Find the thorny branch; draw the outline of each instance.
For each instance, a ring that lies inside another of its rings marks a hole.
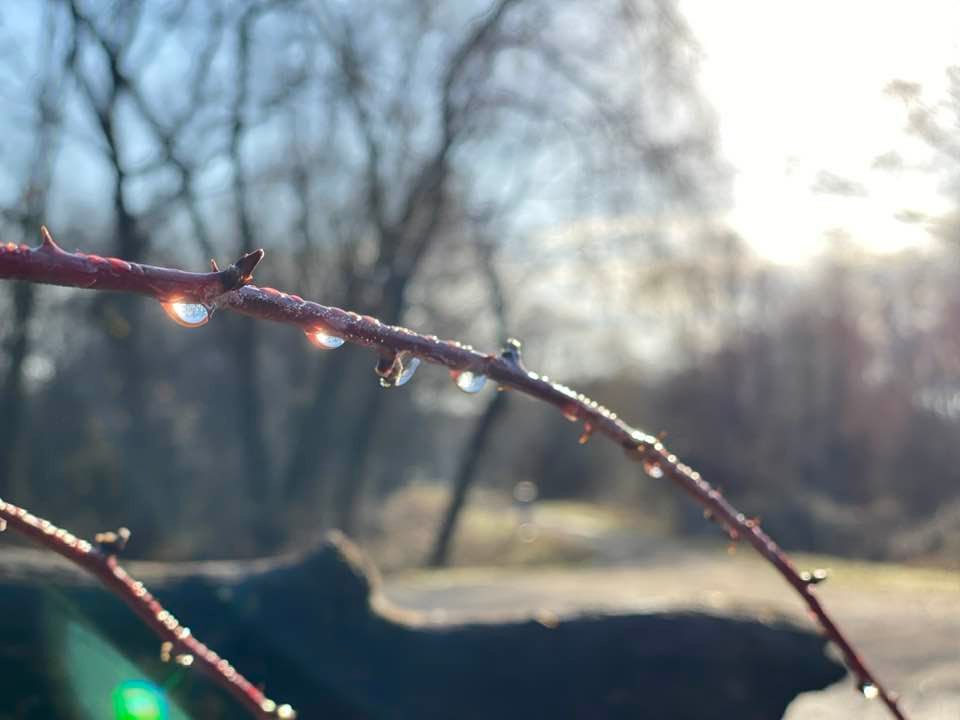
[[[583,422],[584,436],[601,433],[617,444],[653,478],[667,478],[704,507],[707,516],[722,527],[733,541],[744,539],[777,570],[803,600],[827,637],[838,647],[866,698],[880,698],[895,718],[906,720],[895,695],[880,683],[819,601],[815,587],[823,578],[822,573],[801,572],[756,522],[738,511],[696,471],[681,462],[658,439],[631,427],[613,412],[589,398],[525,368],[515,345],[498,354],[485,354],[463,344],[380,322],[375,318],[305,300],[296,295],[250,285],[253,270],[264,255],[261,249],[243,256],[229,268],[208,273],[195,273],[64,251],[56,245],[46,228],[42,228],[43,243],[36,249],[11,244],[0,245],[0,278],[13,278],[40,283],[142,294],[164,303],[201,304],[204,319],[216,309],[228,309],[256,318],[295,325],[310,336],[318,332],[374,349],[379,353],[378,372],[403,372],[412,357],[447,367],[455,378],[467,372],[494,380],[501,389],[513,389],[557,407],[570,422]],[[93,563],[74,552],[66,555],[96,573],[110,588],[119,588],[101,563]],[[45,532],[27,529],[33,537],[47,538]],[[148,621],[159,629],[154,618]]]
[[[251,716],[264,720],[289,719],[297,717],[289,705],[278,705],[244,677],[226,660],[193,636],[190,629],[179,622],[176,617],[167,611],[142,583],[131,577],[117,561],[117,556],[130,532],[122,528],[119,537],[114,533],[106,533],[98,537],[98,544],[92,544],[14,504],[0,500],[0,529],[8,527],[55,552],[83,569],[98,579],[104,586],[127,604],[140,619],[164,642],[165,655],[177,655],[179,662],[196,666],[238,700]]]

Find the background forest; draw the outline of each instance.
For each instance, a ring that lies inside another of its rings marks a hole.
[[[940,563],[960,553],[960,227],[960,68],[942,68],[946,91],[932,95],[908,76],[870,90],[896,107],[912,158],[896,147],[877,147],[871,171],[907,183],[922,175],[947,199],[944,212],[929,214],[908,203],[886,207],[891,224],[910,225],[925,241],[880,253],[871,238],[833,227],[809,258],[779,263],[728,221],[737,172],[723,155],[722,119],[699,78],[702,51],[684,9],[667,0],[439,2],[33,0],[0,8],[0,240],[35,244],[43,222],[66,248],[197,270],[261,246],[268,252],[256,282],[492,350],[512,336],[523,340],[526,365],[588,393],[650,432],[669,431],[669,445],[789,548]],[[426,562],[456,481],[473,487],[466,501],[495,509],[529,505],[534,489],[544,509],[585,500],[652,538],[715,532],[674,488],[641,478],[614,448],[576,442],[579,430],[549,410],[489,387],[477,396],[462,395],[443,371],[425,368],[404,388],[383,390],[363,349],[320,351],[292,330],[225,313],[197,331],[174,326],[156,304],[136,298],[4,282],[0,305],[0,494],[87,535],[123,524],[135,530],[130,555],[163,559],[256,556],[299,545],[327,528],[340,527],[396,565]],[[864,186],[823,167],[810,180],[813,198],[864,198]],[[513,527],[494,527],[509,543]],[[785,233],[799,219],[780,217]],[[758,91],[755,113],[767,112]]]

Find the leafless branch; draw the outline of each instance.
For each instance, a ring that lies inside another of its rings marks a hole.
[[[895,718],[905,720],[896,697],[879,682],[818,599],[816,585],[822,578],[815,573],[802,573],[754,519],[749,519],[732,505],[696,471],[681,462],[658,439],[628,425],[613,412],[588,397],[525,368],[516,352],[484,354],[458,342],[420,334],[406,328],[385,324],[374,318],[304,300],[299,296],[249,284],[253,270],[264,254],[261,250],[245,255],[226,270],[207,273],[193,273],[62,251],[43,228],[44,243],[36,249],[11,244],[0,247],[0,277],[67,286],[138,293],[165,303],[179,302],[201,304],[208,315],[215,309],[228,309],[256,318],[294,325],[309,335],[319,332],[376,350],[381,357],[378,366],[397,365],[397,358],[415,358],[447,367],[455,377],[467,372],[493,380],[503,389],[512,389],[557,407],[571,422],[583,423],[583,438],[599,433],[623,448],[629,458],[641,463],[646,473],[655,478],[667,478],[703,506],[707,515],[727,532],[732,541],[744,539],[773,566],[803,600],[828,637],[836,644],[866,697],[880,697]]]
[[[290,705],[278,705],[244,677],[225,659],[194,637],[190,629],[164,608],[142,583],[130,576],[118,562],[116,554],[122,547],[113,537],[96,545],[75,536],[68,531],[30,513],[23,508],[0,499],[0,529],[6,526],[35,542],[57,553],[98,579],[102,585],[128,605],[147,627],[171,648],[170,653],[191,658],[189,662],[193,664],[236,699],[251,717],[267,720],[296,718]]]

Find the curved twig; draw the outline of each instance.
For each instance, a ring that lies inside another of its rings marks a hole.
[[[0,500],[0,529],[6,526],[57,553],[97,578],[105,587],[129,606],[142,622],[166,643],[170,643],[167,654],[189,658],[186,662],[197,667],[236,699],[252,717],[264,720],[275,720],[279,718],[295,718],[295,713],[289,705],[278,705],[244,677],[226,660],[193,636],[190,629],[180,623],[176,617],[166,610],[141,582],[130,576],[118,562],[116,553],[123,547],[112,536],[95,545],[13,504]],[[124,540],[129,535],[128,531],[120,536]]]
[[[608,409],[588,397],[525,368],[514,348],[499,354],[484,354],[458,342],[422,335],[404,327],[385,325],[375,318],[305,300],[296,295],[250,285],[252,270],[263,255],[263,251],[247,254],[225,271],[193,273],[62,251],[43,228],[44,243],[36,249],[13,245],[0,246],[0,276],[60,285],[140,293],[164,302],[202,303],[208,310],[223,308],[261,319],[295,325],[308,334],[320,331],[378,351],[387,364],[402,353],[449,368],[454,375],[467,371],[488,377],[504,388],[513,389],[557,407],[572,422],[584,422],[584,435],[602,434],[623,448],[631,459],[641,462],[648,476],[669,479],[704,507],[707,515],[725,529],[732,540],[745,539],[770,563],[800,596],[827,636],[839,649],[865,697],[881,699],[895,718],[906,720],[895,695],[881,684],[817,598],[815,585],[823,579],[820,574],[801,572],[756,522],[738,511],[696,471],[679,461],[658,439],[633,428]]]

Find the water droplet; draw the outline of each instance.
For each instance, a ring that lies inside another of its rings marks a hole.
[[[829,570],[822,568],[818,568],[811,571],[807,571],[801,572],[800,576],[803,581],[809,585],[815,585],[824,582],[829,576]]]
[[[647,460],[643,460],[643,469],[650,477],[659,479],[664,475],[661,467],[658,462]]]
[[[7,521],[4,519],[0,518],[0,532],[2,532],[6,530],[7,526]]]
[[[265,698],[261,703],[260,707],[263,712],[270,714],[274,713],[277,707],[275,702],[271,699]]]
[[[178,324],[184,327],[191,328],[199,327],[207,323],[210,317],[210,311],[204,304],[196,303],[173,302],[171,303],[161,303],[164,310],[167,315]]]
[[[310,342],[317,347],[326,350],[336,349],[342,346],[345,342],[344,338],[338,336],[321,329],[306,332],[307,337]]]
[[[278,706],[276,711],[277,717],[283,720],[295,720],[297,716],[296,712],[288,703]]]
[[[487,378],[485,375],[473,372],[468,370],[462,371],[453,371],[451,374],[458,388],[464,392],[470,394],[474,394],[480,392],[486,384]]]
[[[410,381],[421,363],[420,359],[416,357],[411,357],[403,366],[402,370],[395,382],[395,386],[399,387]]]
[[[593,432],[593,427],[591,422],[585,423],[583,431],[578,440],[580,445],[586,444],[589,440]]]
[[[572,422],[576,422],[578,419],[577,406],[572,404],[563,407],[562,411],[563,415],[568,421]]]
[[[879,695],[879,691],[876,685],[868,682],[863,682],[858,687],[859,692],[863,695],[863,697],[869,700],[875,699]]]
[[[161,644],[160,651],[160,660],[165,663],[169,662],[171,658],[171,654],[173,649],[173,643],[169,641],[166,641]]]
[[[193,655],[189,654],[180,654],[175,657],[175,663],[183,667],[189,667],[193,665],[194,659]]]
[[[381,357],[375,367],[375,371],[380,377],[380,386],[386,388],[400,387],[410,381],[421,362],[419,358],[415,357],[408,351],[403,351],[391,357]]]

